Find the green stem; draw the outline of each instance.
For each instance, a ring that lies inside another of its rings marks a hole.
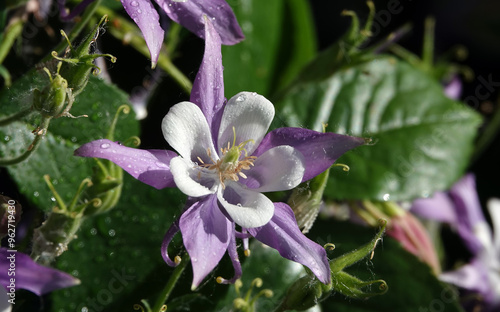
[[[35,134],[35,138],[34,140],[30,146],[24,153],[17,157],[8,159],[0,159],[0,166],[4,166],[13,165],[17,164],[27,159],[38,147],[41,142],[42,138],[46,135],[44,134],[40,134],[42,135]],[[50,118],[43,118],[40,127],[41,131],[47,132],[48,126],[50,122]]]
[[[172,54],[175,50],[178,44],[179,40],[179,34],[181,29],[182,29],[180,25],[176,23],[171,23],[171,25],[167,35],[166,46],[166,52],[168,55],[172,55]]]
[[[130,110],[130,108],[128,105],[124,104],[125,105],[121,105],[116,112],[109,129],[107,133],[105,138],[112,141],[114,140],[114,133],[119,116],[122,111],[125,114],[129,114]]]
[[[18,19],[8,25],[3,35],[3,37],[0,43],[0,65],[4,60],[8,54],[17,37],[21,34],[25,21],[21,18],[16,18]]]
[[[429,71],[432,70],[433,65],[434,51],[434,43],[435,23],[435,19],[431,17],[427,17],[425,21],[425,31],[423,41],[422,56],[422,60],[424,65]]]
[[[70,42],[73,42],[85,27],[96,11],[97,7],[101,4],[102,0],[96,0],[88,6],[81,18],[75,25],[71,31],[68,36]],[[67,45],[67,43],[64,39],[54,50],[59,54],[63,52]],[[44,62],[48,61],[52,59],[52,54],[49,54],[41,61]]]
[[[186,253],[182,258],[179,264],[174,270],[161,294],[160,293],[159,299],[154,306],[152,310],[154,312],[160,312],[162,307],[165,303],[174,287],[190,260],[189,255]]]
[[[118,21],[119,28],[112,25],[111,24],[108,30],[115,38],[126,42],[139,52],[145,56],[150,58],[150,53],[143,37],[136,34],[141,34],[137,27],[127,20],[117,15],[112,11],[102,6],[97,9],[98,14],[108,15],[110,19],[114,19]],[[188,94],[191,94],[192,83],[172,62],[168,55],[164,52],[160,52],[157,65],[166,72],[171,75],[172,79]],[[162,50],[166,51],[168,48],[164,43]]]
[[[6,87],[10,87],[12,83],[12,80],[9,71],[2,65],[0,65],[0,75],[4,80],[4,84]]]
[[[50,180],[50,179],[49,175],[44,175],[44,177],[43,177],[47,185],[51,191],[54,197],[55,198],[60,210],[66,212],[68,212],[67,206],[65,204],[63,200],[58,193]]]
[[[31,106],[30,108],[23,110],[5,118],[1,119],[0,120],[0,126],[4,126],[9,124],[28,115],[31,111]]]
[[[488,124],[483,133],[477,141],[475,151],[471,160],[475,161],[490,144],[497,134],[500,127],[500,108],[497,108],[491,120]]]

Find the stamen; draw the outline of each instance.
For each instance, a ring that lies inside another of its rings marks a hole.
[[[216,282],[220,284],[227,284],[228,282],[228,280],[224,279],[224,278],[220,276],[216,278]]]
[[[236,142],[236,133],[234,125],[232,128],[233,130],[233,146],[237,145],[235,144]],[[229,145],[229,142],[228,143]]]
[[[197,159],[203,164],[205,164],[203,160],[198,156]]]

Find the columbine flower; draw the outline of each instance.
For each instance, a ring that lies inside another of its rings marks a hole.
[[[10,289],[26,289],[40,296],[58,289],[74,286],[80,284],[80,280],[68,274],[49,267],[45,267],[36,263],[27,255],[20,252],[10,252],[5,248],[0,248],[0,283],[7,292],[5,298],[1,298],[0,303],[0,311],[10,311],[10,306],[9,299],[13,299],[8,295],[14,291]]]
[[[291,208],[283,203],[274,203],[260,192],[288,190],[326,170],[345,152],[364,143],[364,139],[329,133],[322,133],[299,128],[280,128],[265,135],[274,116],[274,106],[264,97],[255,93],[241,92],[225,103],[222,69],[220,38],[210,21],[206,19],[206,42],[204,58],[193,86],[190,102],[183,102],[173,106],[163,120],[162,129],[166,140],[179,154],[162,150],[140,150],[128,148],[107,140],[99,140],[83,145],[74,153],[80,156],[106,158],[116,163],[136,178],[159,189],[165,187],[177,187],[189,197],[186,209],[167,232],[162,248],[162,254],[169,265],[177,265],[168,255],[167,248],[172,238],[180,229],[184,244],[191,258],[194,275],[193,288],[197,287],[208,273],[213,270],[227,250],[234,266],[235,276],[231,280],[217,279],[223,283],[233,282],[242,274],[236,247],[236,238],[242,238],[246,249],[250,235],[278,250],[282,256],[307,266],[325,284],[330,283],[330,272],[324,248],[305,237],[298,228]],[[241,231],[236,231],[235,225],[241,227]]]
[[[488,202],[488,208],[495,230],[494,235],[482,212],[475,185],[475,179],[472,174],[468,174],[454,185],[448,193],[438,192],[432,198],[416,200],[412,207],[412,211],[423,217],[449,223],[452,228],[456,230],[466,246],[474,257],[469,264],[463,266],[457,270],[443,273],[440,277],[441,280],[454,284],[464,289],[478,293],[482,296],[487,310],[496,311],[500,306],[500,200],[494,198]]]

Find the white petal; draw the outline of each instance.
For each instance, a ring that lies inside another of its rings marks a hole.
[[[234,139],[233,128],[235,128],[236,136],[236,145],[250,139],[254,140],[254,142],[248,142],[244,147],[250,155],[260,143],[267,131],[274,117],[274,107],[272,103],[264,97],[256,93],[246,92],[240,92],[229,100],[225,106],[219,130],[218,141],[218,150],[223,147],[227,147],[228,142],[232,145]]]
[[[274,214],[274,203],[264,195],[255,191],[246,189],[237,183],[230,181],[226,181],[226,185],[225,189],[219,188],[219,192],[217,194],[219,201],[228,214],[233,220],[234,222],[244,228],[250,228],[259,227],[267,224]]]
[[[491,198],[493,199],[488,200],[487,205],[490,216],[492,221],[494,237],[493,239],[494,247],[496,251],[496,256],[498,260],[500,257],[500,199],[495,198]]]
[[[202,178],[202,171],[194,168],[194,164],[188,160],[183,159],[181,156],[179,156],[172,159],[170,163],[170,169],[173,176],[174,181],[177,187],[184,193],[189,196],[195,197],[199,197],[210,194],[214,193],[215,191],[212,186],[214,183],[208,180],[205,174]],[[198,181],[198,177],[200,178]]]
[[[206,119],[199,107],[191,102],[182,102],[173,106],[164,118],[162,122],[162,130],[166,140],[183,158],[188,159],[194,162],[198,162],[197,157],[199,157],[206,162],[211,163],[210,159],[207,155],[207,148],[209,148],[214,159],[217,158],[214,148],[210,130]]]
[[[247,179],[240,180],[251,189],[261,192],[267,192],[287,190],[291,189],[299,185],[302,180],[305,170],[305,161],[303,155],[296,149],[290,146],[282,146],[275,147],[270,149],[257,158],[250,170],[243,172],[247,175]]]

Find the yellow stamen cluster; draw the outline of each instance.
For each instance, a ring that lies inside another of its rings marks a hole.
[[[206,164],[199,156],[197,158],[201,164],[198,166],[210,170],[216,170],[219,177],[219,181],[224,189],[225,187],[224,181],[228,179],[234,181],[238,181],[240,177],[247,179],[247,176],[241,171],[250,169],[251,166],[254,166],[254,161],[258,158],[255,156],[246,156],[247,152],[244,146],[249,142],[254,140],[250,140],[240,143],[239,145],[235,145],[236,136],[234,126],[233,128],[234,138],[232,148],[229,141],[226,147],[220,149],[222,157],[216,161],[212,157],[211,150],[207,148],[206,152],[212,163],[213,164]],[[241,160],[239,159],[243,151],[245,152],[245,157]],[[199,173],[197,178],[201,179],[201,173]]]

